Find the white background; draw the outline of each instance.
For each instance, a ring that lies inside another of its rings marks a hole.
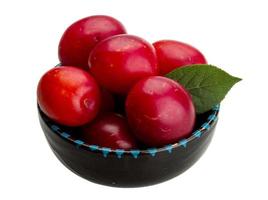
[[[154,199],[268,199],[268,145],[267,116],[268,56],[268,7],[265,0],[244,1],[226,0],[222,1],[212,0],[162,1],[114,0],[35,1],[25,0],[9,0],[0,2],[0,123],[1,127],[0,152],[0,199],[94,199]],[[36,86],[41,75],[46,71],[58,63],[57,54],[57,48],[58,42],[65,28],[77,19],[94,14],[103,14],[110,15],[120,20],[126,27],[129,33],[138,35],[152,42],[159,39],[175,39],[189,43],[200,49],[210,63],[219,66],[233,75],[241,77],[243,81],[235,86],[222,103],[219,121],[214,139],[204,156],[189,170],[183,174],[167,182],[154,186],[142,188],[128,189],[112,188],[91,183],[75,175],[67,169],[58,161],[49,148],[41,129],[38,120],[36,106]]]

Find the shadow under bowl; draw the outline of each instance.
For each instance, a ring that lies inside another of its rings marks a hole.
[[[182,173],[193,165],[201,156],[207,148],[212,138],[217,123],[219,108],[219,104],[211,110],[203,114],[197,116],[195,128],[190,137],[181,140],[176,143],[159,148],[150,148],[142,150],[136,149],[130,150],[114,149],[87,144],[78,137],[76,133],[76,129],[67,127],[57,124],[51,120],[38,108],[40,124],[45,134],[47,140],[51,148],[57,157],[65,166],[78,175],[90,181],[105,185],[117,187],[139,187],[153,185],[170,179]]]

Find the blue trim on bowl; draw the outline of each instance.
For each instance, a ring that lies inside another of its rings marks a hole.
[[[91,151],[95,151],[100,150],[100,147],[96,145],[90,145],[88,146]]]
[[[188,140],[187,139],[183,139],[179,141],[179,146],[181,146],[185,148],[187,147]]]
[[[154,157],[155,156],[157,152],[157,148],[149,148],[147,149],[151,156]]]
[[[122,158],[123,153],[124,155],[125,150],[123,149],[116,149],[115,152],[117,156],[119,159]]]
[[[173,149],[178,146],[186,149],[189,142],[196,138],[200,138],[205,132],[206,131],[210,129],[212,124],[217,121],[218,117],[217,116],[219,111],[220,105],[215,105],[212,110],[212,114],[210,114],[205,123],[203,123],[199,129],[194,131],[190,137],[182,139],[176,143],[167,145],[161,148],[150,148],[143,150],[134,149],[130,150],[118,149],[113,149],[105,147],[101,147],[97,145],[90,145],[85,143],[84,141],[76,139],[73,139],[70,134],[62,130],[61,129],[58,125],[52,124],[49,123],[50,128],[57,134],[61,137],[75,144],[77,148],[84,147],[88,150],[92,151],[93,152],[101,152],[104,158],[108,157],[111,153],[113,153],[118,157],[116,158],[121,159],[124,155],[129,154],[131,154],[134,159],[136,159],[143,153],[149,154],[149,155],[153,157],[157,155],[158,152],[163,151],[167,151],[168,153],[172,153]]]
[[[140,150],[136,149],[134,150],[130,150],[130,152],[135,159],[138,158],[139,154],[140,154]]]
[[[102,146],[101,150],[104,157],[107,157],[110,152],[111,152],[111,148],[103,147]]]
[[[165,149],[168,153],[172,153],[173,146],[170,144],[166,146],[165,145]]]
[[[61,136],[67,139],[67,137],[68,139],[71,135],[65,132],[60,133]]]

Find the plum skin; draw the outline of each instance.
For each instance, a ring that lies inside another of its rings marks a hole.
[[[127,33],[124,26],[116,19],[109,16],[101,15],[96,15],[81,19],[75,22],[66,29],[60,40],[58,48],[58,56],[60,61],[62,65],[76,66],[88,70],[88,58],[90,53],[95,46],[102,40],[114,35],[123,34]]]
[[[185,89],[178,83],[168,78],[157,76],[151,76],[140,81],[131,89],[127,97],[126,104],[126,111],[129,123],[133,133],[140,141],[149,146],[154,146],[159,147],[168,144],[176,143],[180,138],[188,137],[194,127],[195,119],[195,109],[191,97]]]
[[[96,116],[99,110],[100,104],[100,91],[98,86],[94,78],[90,74],[83,70],[76,67],[66,66],[60,66],[52,69],[45,73],[41,78],[38,84],[37,91],[37,98],[38,104],[40,108],[48,117],[57,122],[63,125],[70,126],[78,126],[83,125],[93,120]]]
[[[155,48],[158,60],[158,64],[159,70],[160,75],[164,75],[168,73],[177,68],[189,65],[196,64],[207,64],[207,62],[204,56],[199,50],[192,46],[188,44],[181,42],[173,40],[160,40],[154,43],[153,42],[154,49]]]
[[[114,149],[121,149],[128,150],[136,148],[136,142],[130,132],[126,119],[122,116],[118,114],[114,113],[105,113],[97,118],[94,122],[88,124],[83,127],[82,126],[81,137],[87,144],[96,145],[97,145],[101,147],[106,147]]]
[[[141,79],[150,76],[154,75],[158,75],[157,59],[156,56],[155,51],[152,45],[143,39],[137,36],[124,34],[125,35],[121,35],[113,36],[102,41],[94,48],[89,57],[89,63],[90,71],[96,79],[101,86],[114,93],[118,94],[125,95],[134,84]]]

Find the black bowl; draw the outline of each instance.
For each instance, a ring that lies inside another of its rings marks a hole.
[[[89,145],[82,141],[75,133],[78,130],[59,125],[52,121],[39,110],[39,117],[41,125],[51,149],[62,163],[73,172],[86,179],[93,182],[105,185],[119,187],[138,187],[156,184],[172,178],[180,174],[192,166],[201,156],[207,148],[212,138],[217,121],[219,104],[211,110],[203,114],[197,116],[196,128],[190,137],[181,140],[177,143],[168,145],[161,148],[151,148],[143,150],[134,149],[129,151],[119,149],[113,150],[109,148],[93,145]]]

